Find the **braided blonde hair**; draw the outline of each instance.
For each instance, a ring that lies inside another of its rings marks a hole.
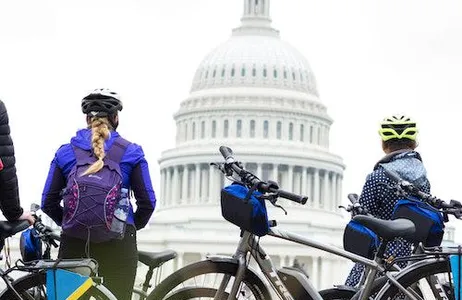
[[[92,138],[91,142],[94,155],[99,159],[91,165],[81,176],[87,175],[89,174],[93,174],[97,172],[103,168],[104,164],[103,160],[105,156],[104,145],[105,141],[109,138],[110,134],[110,130],[113,127],[110,125],[107,117],[93,117],[89,126],[92,131]]]

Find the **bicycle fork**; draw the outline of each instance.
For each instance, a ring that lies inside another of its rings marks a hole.
[[[255,238],[250,232],[243,231],[236,251],[233,257],[237,259],[238,265],[233,284],[227,299],[230,300],[235,300],[237,295],[240,291],[241,286],[245,276],[246,271],[248,267],[248,254],[252,249],[249,242],[255,242]],[[221,283],[215,295],[214,300],[220,300],[224,299],[225,291],[230,279],[231,279],[231,275],[225,274]]]

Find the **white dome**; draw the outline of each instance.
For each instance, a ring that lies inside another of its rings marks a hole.
[[[294,90],[318,96],[315,79],[308,62],[302,54],[289,44],[281,40],[277,31],[265,24],[248,24],[251,20],[243,18],[243,25],[233,31],[233,35],[227,41],[216,48],[205,57],[198,67],[194,77],[191,92],[206,89],[228,87],[265,87]]]

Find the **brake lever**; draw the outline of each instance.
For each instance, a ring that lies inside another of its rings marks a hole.
[[[59,246],[54,239],[50,238],[49,240],[51,245],[52,245],[56,248],[60,247]]]
[[[276,193],[267,193],[267,194],[259,196],[259,198],[266,200],[267,200],[274,206],[283,210],[285,214],[286,215],[287,215],[287,211],[281,206],[282,205],[276,204],[278,196],[278,194]]]
[[[213,162],[209,164],[212,166],[213,166],[219,170],[224,173],[224,166],[223,168],[224,163],[219,163]]]

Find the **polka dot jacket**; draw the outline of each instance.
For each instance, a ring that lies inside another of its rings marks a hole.
[[[374,167],[374,171],[367,176],[359,201],[362,206],[368,209],[369,213],[378,218],[387,220],[391,219],[393,210],[396,203],[399,199],[397,195],[386,186],[394,182],[389,178],[385,172],[385,168],[394,171],[399,174],[401,178],[411,182],[425,192],[430,193],[430,184],[426,176],[426,171],[423,165],[420,155],[414,151],[405,151],[401,150],[389,154],[380,160]],[[411,255],[411,244],[404,239],[398,238],[387,245],[386,257],[392,256],[397,257]],[[356,286],[359,282],[364,271],[364,265],[356,263],[349,275],[345,284],[349,286]],[[405,267],[401,264],[400,267]]]

